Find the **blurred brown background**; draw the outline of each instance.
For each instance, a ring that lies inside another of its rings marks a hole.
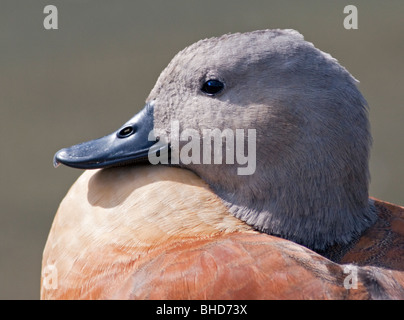
[[[124,123],[143,106],[144,101],[161,71],[178,51],[197,40],[230,32],[239,32],[270,28],[295,28],[317,47],[333,55],[361,82],[360,88],[371,106],[370,116],[374,141],[371,162],[371,195],[404,206],[404,18],[404,4],[403,0],[391,1],[244,1],[237,0],[227,1],[164,1],[38,0],[0,0],[0,204],[0,299],[38,299],[39,292],[41,256],[48,232],[59,203],[81,171],[62,167],[54,169],[52,165],[53,154],[61,148],[110,133]],[[49,4],[57,5],[59,13],[59,30],[45,30],[43,26],[44,7]],[[349,4],[357,5],[359,15],[359,30],[345,30],[343,7]]]

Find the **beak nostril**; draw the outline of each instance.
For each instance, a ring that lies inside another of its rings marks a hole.
[[[119,131],[117,136],[120,138],[124,138],[128,137],[134,133],[135,132],[135,128],[131,126],[128,126],[124,128]]]

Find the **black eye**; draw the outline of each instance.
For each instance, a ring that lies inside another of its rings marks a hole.
[[[201,89],[204,93],[211,95],[217,94],[218,93],[223,90],[224,86],[224,85],[221,81],[217,80],[207,80],[203,85]]]

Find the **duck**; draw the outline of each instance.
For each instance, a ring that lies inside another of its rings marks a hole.
[[[372,139],[368,117],[368,104],[358,88],[358,81],[330,55],[318,49],[297,31],[290,29],[269,29],[242,33],[233,33],[198,41],[179,52],[161,73],[142,110],[116,131],[104,137],[59,150],[54,157],[54,164],[85,170],[69,190],[58,208],[43,252],[41,280],[41,299],[294,299],[404,299],[404,208],[369,196],[369,159]]]

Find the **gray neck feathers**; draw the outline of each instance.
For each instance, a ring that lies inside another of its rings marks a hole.
[[[303,182],[298,179],[292,181],[283,181],[276,186],[267,185],[266,197],[252,197],[239,189],[235,192],[223,189],[214,184],[210,184],[215,192],[226,204],[233,215],[262,232],[288,239],[316,250],[324,250],[328,247],[335,244],[346,244],[358,237],[364,230],[374,223],[376,216],[372,201],[362,195],[362,199],[357,199],[356,191],[348,195],[349,190],[344,189],[344,185],[335,185],[331,182],[320,187],[315,186],[316,180]]]

